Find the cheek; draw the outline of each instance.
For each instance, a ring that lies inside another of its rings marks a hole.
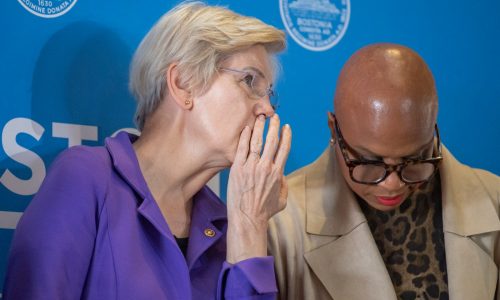
[[[256,119],[252,112],[250,108],[240,106],[238,110],[232,110],[226,114],[224,119],[219,119],[219,129],[222,137],[224,137],[226,145],[232,145],[227,149],[231,152],[236,151],[240,138],[242,132],[245,126],[249,126],[252,130]]]
[[[247,99],[243,99],[236,93],[215,93],[201,100],[205,102],[200,107],[200,113],[198,117],[202,120],[206,129],[211,129],[226,135],[234,131],[241,132],[246,125],[253,126],[252,117],[253,116],[252,109],[245,101]]]
[[[223,130],[227,132],[238,132],[238,136],[246,125],[253,129],[255,118],[252,112],[249,108],[243,107],[238,107],[238,109],[230,111],[224,114],[224,118],[219,120],[220,123]]]
[[[254,105],[246,96],[243,90],[236,85],[231,81],[220,81],[213,85],[208,92],[199,99],[199,112],[197,116],[199,122],[201,121],[202,130],[209,136],[210,142],[215,147],[224,147],[226,152],[231,153],[236,150],[242,130],[247,126],[253,128],[255,120]]]
[[[243,93],[238,93],[234,92],[236,93],[227,94],[224,100],[220,101],[219,106],[220,111],[224,114],[226,118],[232,120],[233,122],[244,119],[249,119],[253,114],[253,104],[255,103],[246,97],[245,97]]]
[[[368,197],[372,196],[373,189],[374,187],[370,185],[361,184],[354,182],[349,178],[345,178],[348,184],[352,191],[365,200],[367,200]]]

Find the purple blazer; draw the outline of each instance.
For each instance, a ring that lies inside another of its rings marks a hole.
[[[231,265],[225,262],[227,220],[225,204],[206,186],[194,196],[189,242],[185,258],[181,252],[160,210],[152,196],[142,175],[132,144],[137,137],[121,132],[114,138],[106,138],[105,147],[77,146],[64,151],[54,162],[44,182],[22,217],[17,227],[12,244],[3,295],[4,299],[135,299],[180,299],[274,299],[277,291],[272,257],[253,258]]]

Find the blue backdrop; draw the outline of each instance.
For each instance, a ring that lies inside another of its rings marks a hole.
[[[332,109],[332,97],[339,71],[345,61],[357,49],[372,42],[395,42],[409,46],[421,54],[434,72],[440,100],[439,122],[442,140],[461,162],[500,174],[500,127],[499,123],[500,99],[500,54],[500,1],[488,0],[472,3],[468,1],[407,1],[391,0],[379,1],[359,0],[221,1],[207,3],[225,5],[240,13],[254,16],[287,31],[289,47],[281,57],[283,69],[277,88],[282,105],[279,112],[283,121],[291,124],[294,132],[293,145],[286,171],[287,173],[314,160],[329,143],[326,112]],[[3,284],[5,266],[11,238],[18,219],[36,191],[54,157],[63,149],[75,144],[100,145],[105,137],[120,129],[133,127],[134,102],[127,90],[128,66],[134,50],[147,31],[162,14],[178,2],[163,0],[136,1],[128,0],[55,0],[49,1],[11,0],[3,2],[0,14],[0,27],[3,33],[0,50],[0,128],[2,132],[0,154],[0,284]],[[223,172],[220,195],[225,196]]]

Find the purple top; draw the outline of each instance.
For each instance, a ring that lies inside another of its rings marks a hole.
[[[274,299],[277,291],[272,257],[253,258],[231,265],[225,262],[227,218],[225,204],[207,187],[202,188],[193,198],[192,218],[186,258],[181,252],[160,210],[152,196],[142,175],[132,144],[137,137],[122,132],[114,138],[106,138],[105,147],[78,146],[65,151],[55,160],[47,177],[18,224],[12,244],[4,290],[4,299],[149,299]]]

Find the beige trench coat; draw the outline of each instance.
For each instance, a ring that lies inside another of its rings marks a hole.
[[[288,175],[289,195],[287,208],[270,221],[269,249],[275,259],[280,299],[389,300],[397,299],[388,273],[365,218],[353,194],[346,184],[337,166],[333,151],[329,148],[313,163]],[[481,300],[500,299],[499,284],[500,241],[499,234],[500,178],[486,171],[470,168],[458,162],[447,150],[443,149],[444,159],[440,168],[442,184],[443,224],[450,300]]]

